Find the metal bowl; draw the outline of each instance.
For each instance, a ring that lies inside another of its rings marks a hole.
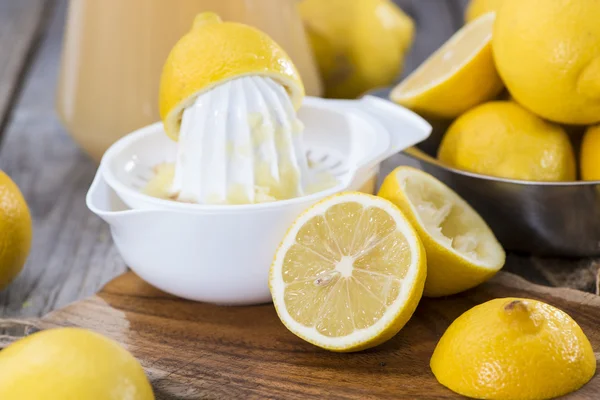
[[[423,151],[412,148],[404,152],[422,169],[445,183],[459,194],[480,213],[490,226],[503,246],[508,250],[546,256],[588,257],[600,255],[600,181],[588,182],[581,181],[569,182],[532,182],[499,178],[472,173],[447,167]]]
[[[503,246],[508,250],[541,256],[576,257],[600,257],[600,181],[548,182],[535,182],[506,179],[472,173],[448,167],[430,155],[436,154],[440,141],[452,121],[430,119],[433,131],[430,137],[416,148],[408,149],[403,153],[411,159],[410,163],[429,173],[448,185],[477,210],[490,226]],[[566,127],[575,147],[579,149],[579,143],[583,127]],[[368,94],[389,99],[390,88],[375,89]]]

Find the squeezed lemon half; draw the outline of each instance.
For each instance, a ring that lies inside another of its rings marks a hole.
[[[276,254],[270,273],[270,288],[278,315],[288,329],[301,338],[320,347],[334,351],[357,351],[380,344],[395,335],[411,317],[422,295],[426,274],[425,252],[416,232],[398,208],[388,200],[361,193],[344,193],[329,197],[310,208],[297,218],[287,233]]]
[[[450,295],[469,289],[480,284],[497,273],[505,263],[505,252],[484,220],[459,196],[436,178],[422,171],[409,167],[399,167],[387,176],[378,195],[391,201],[399,207],[413,225],[421,238],[427,253],[428,271],[424,294],[431,297]]]

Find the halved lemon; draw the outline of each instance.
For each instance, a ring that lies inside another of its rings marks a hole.
[[[300,107],[305,93],[301,78],[294,64],[285,51],[265,33],[251,26],[229,21],[223,22],[219,16],[212,12],[203,12],[196,16],[191,30],[180,39],[172,48],[164,64],[160,80],[159,101],[160,114],[167,134],[172,140],[178,140],[183,110],[194,102],[199,95],[228,80],[250,75],[261,76],[271,78],[285,87],[296,109]]]
[[[270,273],[270,289],[279,318],[292,333],[313,344],[332,351],[357,351],[380,344],[394,336],[411,317],[422,295],[426,274],[425,252],[418,235],[398,208],[388,200],[361,193],[343,193],[326,198],[300,215],[288,231],[276,254]]]
[[[503,85],[495,67],[491,47],[492,30],[495,17],[495,13],[488,13],[466,25],[456,33],[411,74],[392,90],[390,97],[393,101],[422,114],[439,117],[454,118],[477,105],[495,98],[502,91]]]
[[[426,249],[428,269],[424,292],[425,296],[436,297],[454,294],[475,287],[495,275],[505,264],[505,253],[490,228],[474,209],[452,190],[432,176],[422,171],[409,167],[399,167],[386,177],[378,195],[391,201],[399,207],[417,231]]]

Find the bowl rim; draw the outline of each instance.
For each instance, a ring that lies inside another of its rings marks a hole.
[[[453,173],[475,179],[478,179],[522,186],[564,187],[595,186],[600,186],[600,180],[590,181],[579,180],[577,181],[531,181],[499,177],[462,170],[448,166],[434,159],[437,162],[432,162],[426,158],[404,151],[403,153],[410,158]],[[425,154],[429,157],[433,157],[421,150]]]
[[[600,180],[586,181],[582,180],[572,181],[531,181],[516,179],[498,177],[471,172],[454,168],[437,161],[434,157],[419,148],[419,144],[416,147],[437,162],[434,163],[429,160],[404,151],[402,153],[410,158],[445,170],[454,173],[471,178],[497,182],[522,186],[541,186],[568,187],[591,186],[596,186],[600,185]],[[394,86],[384,86],[368,91],[367,94],[376,97],[389,100],[389,93]]]
[[[344,182],[340,182],[336,185],[325,190],[294,198],[263,203],[231,205],[186,203],[153,197],[136,191],[121,183],[114,175],[109,166],[109,162],[113,158],[114,154],[118,154],[121,149],[129,145],[133,142],[140,140],[148,136],[152,136],[162,132],[162,122],[157,122],[137,130],[122,138],[113,144],[105,154],[100,164],[99,171],[106,183],[116,192],[119,197],[123,199],[121,192],[139,201],[154,205],[158,211],[159,210],[198,212],[222,212],[227,213],[245,211],[261,211],[266,209],[270,210],[296,204],[302,204],[314,202],[326,197],[342,191],[347,187]]]
[[[165,133],[162,122],[158,121],[129,133],[118,140],[109,147],[104,154],[100,163],[99,172],[105,181],[126,204],[123,194],[139,202],[143,202],[153,206],[153,210],[161,210],[200,213],[219,213],[226,214],[244,212],[255,212],[268,211],[300,205],[306,207],[330,196],[343,192],[355,191],[349,188],[356,179],[362,177],[362,172],[358,169],[351,170],[347,177],[331,187],[324,190],[293,198],[262,203],[244,204],[207,204],[185,203],[150,196],[132,189],[118,180],[110,167],[112,159],[128,146],[137,141],[142,140],[146,137]],[[312,108],[348,115],[356,118],[360,116],[342,109],[330,107],[325,99],[306,96],[303,105]],[[371,171],[380,167],[380,162],[368,170],[370,177]],[[136,210],[144,210],[140,208],[132,208]]]

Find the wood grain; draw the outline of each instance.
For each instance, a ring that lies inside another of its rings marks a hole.
[[[0,49],[2,49],[2,57],[0,57],[0,141],[11,110],[23,81],[29,60],[42,30],[45,15],[49,8],[49,1],[45,0],[0,0]]]
[[[20,98],[15,107],[0,154],[0,166],[20,187],[29,205],[34,223],[34,239],[28,261],[21,275],[4,291],[0,293],[0,316],[7,317],[39,316],[68,303],[95,293],[102,285],[126,269],[111,241],[108,226],[86,209],[84,198],[97,168],[76,146],[59,123],[54,111],[55,88],[58,71],[66,5],[67,1],[60,1],[53,11],[50,23],[44,32],[44,37],[36,53]],[[21,1],[7,0],[14,4],[33,4],[31,0]],[[28,9],[32,14],[35,9]]]
[[[318,349],[288,332],[278,319],[272,305],[248,307],[222,307],[182,300],[163,293],[144,283],[132,273],[128,273],[110,283],[97,295],[50,314],[36,324],[41,328],[75,325],[95,330],[120,342],[140,360],[153,384],[158,399],[229,399],[233,398],[310,399],[380,399],[391,398],[449,399],[460,398],[437,383],[429,368],[429,359],[437,342],[450,323],[467,309],[493,298],[504,297],[522,297],[542,300],[566,311],[578,322],[590,340],[598,358],[600,358],[600,297],[570,289],[559,289],[537,286],[509,273],[501,273],[490,282],[463,294],[442,299],[424,299],[406,327],[390,341],[374,349],[354,354],[337,354]],[[583,389],[566,398],[579,400],[596,399],[600,389],[600,376],[596,375]]]

